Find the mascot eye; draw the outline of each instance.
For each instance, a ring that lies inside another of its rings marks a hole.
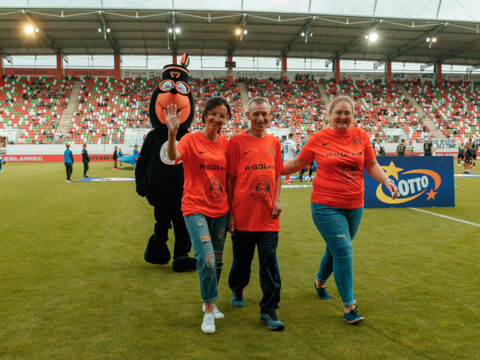
[[[160,85],[161,90],[163,90],[167,91],[171,89],[174,85],[174,83],[173,82],[169,80],[164,80],[166,81],[163,81]]]
[[[188,85],[182,82],[177,82],[176,85],[177,89],[180,93],[187,94],[189,92],[189,88]]]

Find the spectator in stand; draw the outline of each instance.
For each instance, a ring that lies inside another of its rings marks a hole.
[[[228,140],[220,135],[223,125],[231,116],[231,110],[227,101],[222,97],[217,96],[211,98],[206,102],[201,118],[205,125],[201,132],[189,133],[183,136],[176,147],[175,140],[180,124],[180,113],[177,113],[177,106],[172,104],[168,105],[165,111],[165,117],[168,129],[168,139],[167,152],[170,160],[182,159],[185,176],[184,193],[182,200],[182,211],[195,254],[201,294],[205,314],[201,328],[204,333],[212,333],[216,331],[214,319],[220,319],[224,317],[213,302],[218,298],[218,285],[223,265],[222,258],[226,234],[229,208],[226,190],[227,152]]]
[[[313,184],[311,199],[311,206],[313,221],[327,244],[314,285],[320,300],[331,300],[324,285],[333,272],[337,288],[343,301],[344,319],[350,324],[355,324],[365,319],[358,313],[353,288],[353,254],[352,241],[358,230],[363,213],[364,194],[363,167],[377,181],[385,186],[388,192],[392,193],[392,199],[396,199],[398,195],[397,187],[376,161],[375,155],[366,131],[360,127],[351,126],[354,121],[355,111],[355,103],[350,97],[340,96],[332,100],[328,114],[331,127],[315,132],[295,159],[285,163],[285,173],[292,173],[304,167],[314,159],[317,163],[318,169]]]
[[[425,141],[423,145],[424,152],[424,156],[430,156],[434,155],[434,150],[433,146],[434,146],[430,135],[428,138],[429,139]]]
[[[71,177],[73,170],[73,166],[74,160],[72,151],[70,149],[70,145],[68,142],[66,145],[66,149],[64,153],[64,162],[66,169],[66,174],[67,178],[65,182],[70,183],[72,182]]]
[[[118,155],[119,153],[119,158],[123,157],[124,155],[121,148],[119,148],[119,152]],[[123,164],[124,163],[120,162],[120,168],[123,168]]]
[[[397,156],[405,156],[406,148],[406,140],[404,139],[402,139],[400,144],[397,147]]]
[[[293,141],[293,137],[294,137],[293,133],[289,133],[288,138],[283,144],[283,150],[284,156],[283,158],[284,162],[291,160],[295,157],[295,142]],[[285,180],[284,184],[291,184],[292,182],[290,178],[289,174],[285,176]]]
[[[115,146],[113,155],[114,167],[113,169],[116,170],[118,170],[117,162],[118,158],[118,146]]]
[[[227,153],[228,163],[227,190],[230,209],[228,224],[228,230],[232,235],[233,259],[228,282],[232,293],[232,306],[241,307],[245,306],[243,295],[244,288],[248,285],[251,271],[251,267],[256,245],[258,250],[260,281],[263,297],[260,303],[261,321],[265,322],[270,330],[284,330],[284,323],[279,320],[276,313],[280,299],[281,281],[276,252],[278,243],[279,223],[281,208],[279,196],[282,182],[281,175],[283,168],[280,142],[275,136],[268,134],[266,130],[270,120],[270,105],[268,99],[261,97],[254,97],[248,102],[246,115],[251,124],[249,129],[233,136],[230,140]]]
[[[87,145],[85,144],[83,144],[82,155],[82,160],[84,168],[83,177],[84,178],[88,178],[87,173],[87,172],[89,168],[89,163],[90,161],[88,153],[86,147],[87,149]]]

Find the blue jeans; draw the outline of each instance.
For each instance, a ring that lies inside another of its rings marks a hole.
[[[223,265],[222,258],[225,241],[228,218],[228,214],[214,218],[205,216],[199,213],[191,215],[184,216],[186,226],[191,239],[195,257],[197,262],[197,271],[199,279],[201,296],[203,302],[213,302],[219,297],[217,288]]]
[[[344,306],[354,305],[356,302],[353,291],[353,271],[352,267],[353,257],[352,241],[360,225],[363,213],[363,207],[355,209],[342,209],[314,203],[311,203],[312,215],[314,223],[324,239],[326,243],[326,249],[320,263],[320,267],[316,276],[318,281],[325,283],[333,271],[336,284]]]
[[[263,297],[260,303],[261,313],[269,313],[278,308],[278,304],[280,300],[281,280],[276,255],[276,251],[278,243],[278,232],[270,231],[264,231],[252,232],[235,230],[235,234],[232,238],[233,252],[233,259],[228,281],[231,289],[237,293],[242,293],[244,288],[248,285],[251,272],[251,265],[254,255],[256,245],[258,249],[259,269],[260,285],[263,293]]]

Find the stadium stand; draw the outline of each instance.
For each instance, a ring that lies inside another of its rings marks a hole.
[[[302,136],[306,136],[317,129],[324,122],[325,108],[325,102],[321,99],[317,83],[310,79],[302,79],[298,77],[293,81],[284,81],[272,79],[264,80],[253,79],[243,80],[246,81],[249,98],[256,96],[263,96],[268,98],[271,103],[272,118],[271,127],[288,128],[294,133],[295,141],[299,142]]]
[[[418,101],[427,116],[429,116],[438,128],[448,137],[452,137],[456,140],[461,139],[480,136],[479,124],[480,114],[480,94],[472,82],[456,81],[444,82],[440,86],[431,82],[410,81],[405,83],[405,86],[413,97]],[[424,133],[424,137],[429,135]]]
[[[365,81],[367,80],[353,81],[350,79],[346,79],[338,83],[331,81],[321,81],[325,87],[330,100],[333,96],[346,95],[350,96],[357,102],[356,117],[357,122],[362,124],[364,128],[371,137],[377,137],[384,139],[380,132],[383,127],[396,128],[402,128],[411,139],[415,139],[421,136],[419,129],[423,127],[421,120],[415,108],[403,94],[397,83],[385,84],[379,81]]]
[[[249,126],[244,115],[244,103],[239,86],[246,86],[248,97],[265,96],[270,99],[272,106],[272,127],[287,128],[294,132],[296,142],[325,124],[326,99],[321,99],[319,86],[323,87],[330,99],[338,95],[351,95],[357,103],[357,119],[372,137],[384,139],[381,133],[383,127],[403,129],[411,141],[422,142],[431,132],[422,121],[417,111],[400,89],[400,84],[404,85],[408,92],[420,105],[425,113],[446,136],[456,140],[471,137],[480,137],[479,123],[480,115],[480,93],[471,82],[445,82],[441,85],[417,80],[385,84],[379,81],[355,81],[345,79],[338,83],[331,80],[323,80],[319,83],[307,76],[299,75],[292,82],[273,79],[238,79],[229,83],[226,77],[208,79],[192,79],[190,83],[194,94],[196,119],[192,125],[191,131],[197,131],[203,128],[201,121],[201,111],[206,100],[212,96],[224,96],[232,106],[232,117],[224,126],[222,133],[228,138]],[[160,78],[126,78],[120,81],[105,77],[83,77],[78,99],[70,99],[74,79],[57,80],[52,77],[20,77],[10,76],[0,82],[0,128],[18,129],[17,144],[47,144],[55,142],[57,124],[69,101],[75,101],[77,106],[67,132],[63,138],[63,142],[95,144],[123,143],[126,128],[151,128],[148,113],[151,92],[160,82]]]
[[[53,142],[56,128],[61,115],[69,100],[73,84],[73,80],[69,79],[58,80],[53,77],[30,77],[24,76],[20,77],[10,76],[0,82],[0,128],[18,129],[19,133],[17,140],[17,144],[49,144]]]

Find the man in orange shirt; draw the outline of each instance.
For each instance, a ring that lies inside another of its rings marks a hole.
[[[232,234],[233,252],[233,260],[229,278],[229,285],[232,291],[232,305],[239,307],[244,306],[243,289],[248,285],[251,271],[251,262],[257,245],[260,271],[260,283],[263,293],[263,297],[260,303],[261,313],[261,320],[265,322],[270,330],[284,330],[284,324],[278,318],[275,311],[278,307],[280,299],[281,280],[276,255],[278,241],[280,206],[281,173],[283,169],[280,141],[276,137],[265,133],[270,119],[270,104],[266,98],[254,97],[248,104],[246,115],[251,124],[249,129],[232,137],[228,144],[227,155],[228,172],[227,177],[227,191],[230,210],[228,222],[228,230]]]

